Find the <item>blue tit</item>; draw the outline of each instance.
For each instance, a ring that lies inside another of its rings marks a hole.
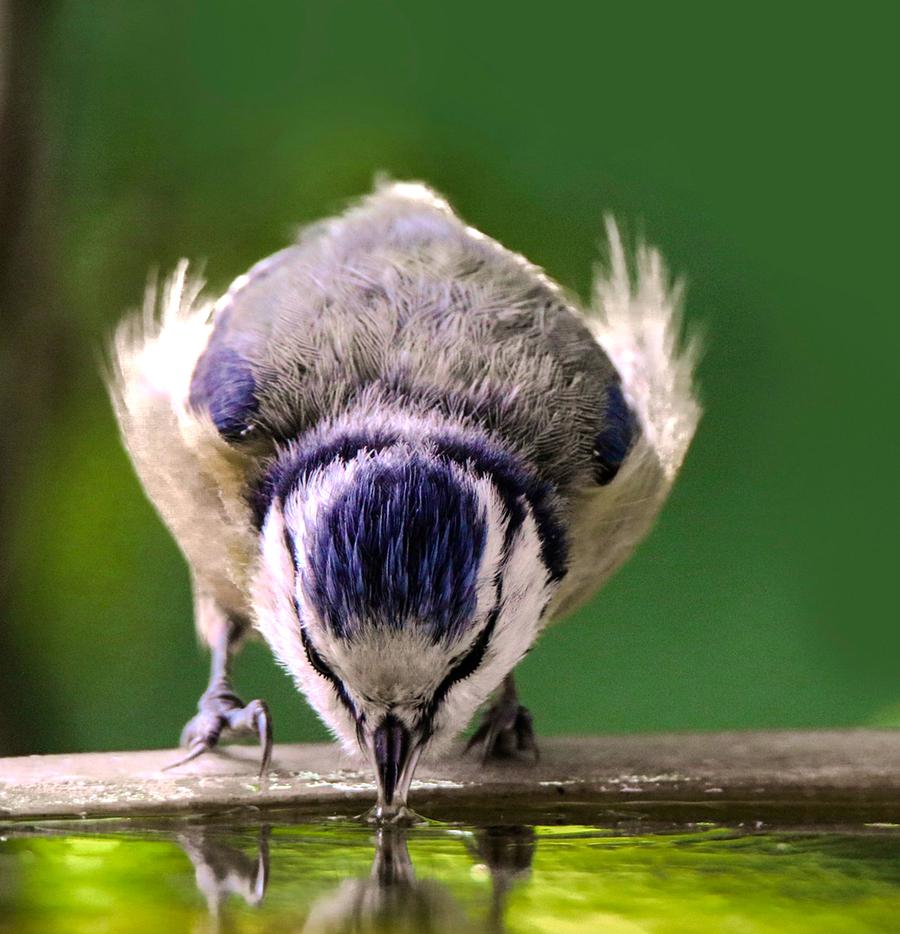
[[[264,701],[241,702],[232,689],[229,664],[245,638],[258,633],[339,742],[370,760],[378,785],[377,817],[393,820],[403,813],[419,756],[441,752],[494,694],[473,740],[489,756],[536,751],[531,718],[516,694],[512,671],[545,628],[588,600],[628,557],[651,528],[681,465],[701,413],[693,385],[697,342],[680,338],[680,295],[656,250],[641,245],[628,260],[614,222],[607,222],[609,256],[587,310],[531,263],[463,222],[436,193],[419,183],[389,183],[339,216],[307,227],[293,244],[256,264],[216,300],[208,297],[183,262],[158,296],[151,288],[143,314],[124,321],[113,336],[110,392],[124,442],[145,490],[185,555],[193,584],[195,624],[212,657],[210,682],[183,734],[188,760],[215,746],[221,736],[252,731],[263,744],[262,770],[270,765],[272,717]]]

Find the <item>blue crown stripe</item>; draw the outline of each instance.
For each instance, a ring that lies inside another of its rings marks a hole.
[[[313,531],[307,545],[308,571],[301,579],[301,586],[323,620],[339,638],[353,638],[356,622],[398,629],[412,622],[424,628],[435,641],[452,640],[470,623],[475,611],[477,579],[487,535],[486,521],[476,494],[456,476],[449,466],[416,454],[400,466],[370,463],[356,482],[340,494]]]
[[[556,516],[551,486],[538,480],[524,469],[515,457],[481,437],[464,438],[444,433],[427,438],[438,456],[468,468],[477,476],[488,477],[493,481],[509,517],[505,545],[508,549],[516,532],[524,520],[522,496],[528,501],[535,519],[541,544],[541,556],[552,581],[561,581],[567,570],[568,545],[563,525]],[[283,501],[303,478],[337,460],[348,462],[364,450],[376,453],[402,441],[398,431],[345,432],[304,449],[294,444],[272,464],[269,470],[249,493],[248,497],[257,528],[261,528],[272,500]]]
[[[289,494],[303,478],[336,461],[349,462],[364,449],[376,453],[397,443],[400,439],[398,434],[387,432],[382,433],[369,431],[342,434],[306,448],[294,444],[283,455],[276,459],[258,483],[250,490],[248,498],[253,514],[256,528],[261,529],[272,501],[284,502]]]

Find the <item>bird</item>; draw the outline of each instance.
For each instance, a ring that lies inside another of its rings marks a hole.
[[[186,763],[216,746],[220,738],[250,733],[261,741],[261,777],[272,763],[272,714],[264,700],[242,701],[233,690],[231,663],[248,638],[260,636],[337,741],[372,764],[377,792],[372,820],[391,822],[407,818],[409,789],[420,755],[445,752],[481,709],[484,717],[468,742],[487,759],[538,755],[532,715],[520,701],[512,672],[543,630],[592,598],[649,532],[681,467],[702,411],[695,384],[698,338],[684,332],[682,283],[671,277],[658,251],[640,241],[627,250],[614,220],[606,218],[606,259],[600,264],[590,301],[584,304],[535,265],[463,221],[442,196],[422,182],[383,181],[340,213],[302,229],[291,244],[254,265],[217,298],[182,260],[162,286],[149,285],[142,310],[123,319],[111,338],[107,382],[120,433],[144,490],[181,549],[190,570],[196,629],[211,658],[210,680],[181,736]]]

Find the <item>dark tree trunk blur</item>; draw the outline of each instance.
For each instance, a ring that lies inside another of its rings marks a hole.
[[[56,277],[51,258],[52,247],[47,195],[49,189],[43,80],[46,73],[44,50],[56,4],[50,0],[0,0],[0,754],[26,753],[42,746],[37,731],[52,715],[39,682],[40,662],[24,651],[14,615],[14,580],[23,561],[39,560],[41,556],[21,554],[13,538],[20,492],[30,467],[45,443],[52,390],[58,376],[55,350],[59,345],[61,319]],[[28,642],[39,646],[39,638]]]

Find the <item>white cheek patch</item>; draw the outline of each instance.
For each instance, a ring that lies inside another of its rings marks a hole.
[[[529,507],[522,525],[514,537],[502,579],[502,600],[493,635],[482,663],[471,675],[452,687],[435,720],[434,747],[440,749],[465,727],[476,711],[530,648],[543,626],[542,614],[555,588],[541,559],[541,549],[535,521]]]
[[[288,498],[283,515],[276,503],[270,510],[262,531],[262,560],[253,585],[253,594],[256,607],[256,627],[267,641],[280,664],[284,667],[324,723],[349,751],[358,751],[355,723],[343,703],[338,699],[333,684],[312,667],[302,642],[298,609],[306,625],[321,632],[319,622],[305,602],[300,581],[305,555],[303,545],[306,529],[312,526],[319,509],[331,501],[350,479],[355,469],[354,462],[314,474],[301,501],[299,492]],[[288,549],[286,528],[293,529],[296,545],[297,572]]]
[[[487,531],[482,559],[476,584],[476,602],[475,619],[484,619],[493,608],[496,602],[496,573],[501,560],[508,517],[492,483],[485,477],[473,478],[466,473],[466,479],[473,489],[483,510]]]
[[[318,635],[324,631],[322,622],[314,608],[306,598],[303,582],[309,571],[309,562],[307,552],[307,543],[320,515],[350,483],[359,466],[359,456],[352,461],[329,466],[314,473],[302,491],[295,491],[288,499],[285,509],[287,526],[291,529],[295,551],[296,571],[293,579],[292,594],[296,607],[295,616],[299,613],[304,625]]]

